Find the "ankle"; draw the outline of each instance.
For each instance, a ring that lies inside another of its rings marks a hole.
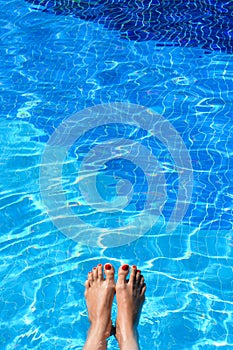
[[[106,327],[104,328],[99,324],[92,324],[88,331],[89,337],[98,339],[103,340],[107,339],[106,338]]]
[[[125,346],[132,343],[133,344],[137,344],[137,334],[136,330],[132,327],[128,325],[124,327],[119,327],[119,325],[116,325],[116,336],[121,349],[125,348],[123,347]],[[132,349],[128,347],[128,350],[130,350]]]
[[[118,338],[117,336],[118,345],[119,343],[120,350],[139,350],[138,344],[137,337],[135,334],[131,334],[130,336],[129,334],[127,338],[119,336],[121,337]]]
[[[87,340],[83,349],[84,350],[94,350],[92,349],[99,350],[106,349],[106,337],[103,331],[96,327],[91,326],[88,332],[88,335]]]
[[[107,346],[107,341],[105,340],[99,340],[94,337],[89,337],[91,338],[88,338],[83,348],[83,350],[105,350]]]

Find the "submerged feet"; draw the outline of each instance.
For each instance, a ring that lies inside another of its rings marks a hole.
[[[118,280],[116,286],[116,294],[118,309],[118,314],[116,324],[116,336],[121,350],[137,350],[138,348],[136,329],[139,319],[141,308],[145,298],[146,284],[145,286],[144,278],[141,274],[141,270],[137,270],[136,266],[132,266],[132,270],[128,281],[126,278],[129,271],[129,265],[124,265],[120,267],[118,274]]]
[[[104,270],[106,277],[104,279],[103,273],[103,269],[101,263],[99,265],[90,272],[89,272],[87,281],[85,283],[85,295],[89,318],[91,325],[87,341],[84,347],[85,350],[91,349],[93,350],[102,349],[106,349],[106,340],[110,335],[112,325],[111,318],[111,310],[113,298],[115,293],[114,270],[113,266],[110,264],[105,264]]]
[[[89,318],[91,325],[88,338],[84,348],[86,350],[90,349],[94,350],[101,349],[106,349],[106,338],[110,336],[112,327],[111,316],[111,310],[114,293],[116,292],[117,303],[118,307],[118,314],[116,324],[116,336],[121,350],[137,350],[138,348],[136,329],[141,308],[145,298],[146,285],[140,271],[133,265],[129,280],[126,279],[129,271],[129,266],[125,265],[121,266],[118,273],[118,278],[116,286],[114,282],[114,267],[110,264],[106,264],[104,268],[106,278],[103,277],[102,265],[100,264],[88,274],[88,279],[85,284],[86,287],[85,294]]]

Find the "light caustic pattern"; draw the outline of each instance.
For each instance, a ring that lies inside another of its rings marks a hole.
[[[192,195],[193,177],[190,155],[181,137],[168,120],[143,106],[126,103],[111,103],[109,104],[102,104],[83,110],[67,119],[54,131],[46,145],[43,154],[40,169],[40,191],[44,205],[50,218],[59,230],[71,239],[90,246],[116,247],[132,242],[150,230],[158,221],[167,198],[166,191],[166,182],[162,167],[152,149],[144,145],[136,139],[119,134],[111,135],[107,134],[107,139],[100,143],[91,146],[82,161],[78,171],[76,184],[82,196],[82,202],[89,206],[95,213],[110,216],[110,220],[114,221],[115,225],[108,225],[108,221],[98,227],[97,220],[93,223],[85,219],[85,215],[75,212],[69,204],[63,184],[63,168],[69,151],[76,142],[91,130],[103,126],[120,125],[132,127],[145,132],[149,138],[153,137],[165,146],[172,158],[178,179],[178,188],[176,201],[166,228],[167,232],[172,232],[182,220],[187,210]],[[101,196],[98,186],[98,174],[102,172],[108,161],[123,159],[142,171],[147,183],[147,187],[145,204],[141,210],[129,210],[127,219],[122,214],[132,201],[134,188],[131,182],[127,178],[115,179],[116,189],[116,195],[111,200],[107,200]],[[79,150],[77,147],[76,152],[77,158],[79,158]]]

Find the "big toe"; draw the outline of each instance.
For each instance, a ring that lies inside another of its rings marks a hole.
[[[109,263],[107,263],[106,265],[105,263],[104,270],[106,276],[106,280],[109,281],[114,282],[114,275],[115,271],[113,265]]]
[[[125,283],[127,282],[126,279],[127,276],[129,271],[129,265],[125,264],[126,265],[122,265],[119,269],[118,274],[118,283]]]

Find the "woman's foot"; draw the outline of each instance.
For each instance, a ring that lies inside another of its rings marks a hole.
[[[136,330],[137,325],[140,314],[141,308],[145,299],[145,295],[146,287],[144,280],[144,278],[141,273],[134,264],[128,281],[126,278],[129,271],[129,265],[124,265],[120,267],[118,274],[118,280],[116,284],[116,295],[118,307],[118,314],[116,324],[116,336],[121,350],[137,350],[138,346]]]
[[[105,264],[104,270],[106,278],[103,277],[103,269],[101,263],[99,265],[90,272],[89,272],[87,281],[85,283],[85,295],[89,318],[91,325],[87,341],[84,347],[85,350],[90,349],[94,350],[106,348],[106,339],[110,336],[112,324],[111,321],[111,312],[112,304],[115,292],[114,271],[114,267],[110,264]]]

